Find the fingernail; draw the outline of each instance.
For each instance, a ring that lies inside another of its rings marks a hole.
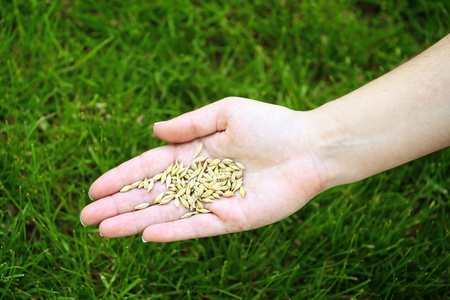
[[[100,231],[98,232],[101,237],[103,238],[104,237],[101,233]]]
[[[82,222],[81,215],[80,217],[80,221],[83,226],[87,226]]]
[[[155,121],[154,126],[158,124],[160,124],[165,122],[167,121],[159,121],[161,122],[156,122]]]
[[[144,236],[142,236],[142,240],[145,244],[146,243],[148,242],[144,240]]]
[[[90,195],[88,191],[88,197],[89,197],[91,201],[93,201],[92,197]]]

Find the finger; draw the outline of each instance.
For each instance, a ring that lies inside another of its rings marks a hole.
[[[148,226],[143,233],[143,240],[147,242],[168,242],[191,239],[218,235],[228,233],[226,226],[215,214],[208,213],[206,214],[200,214],[187,218],[165,223],[159,223]]]
[[[100,224],[99,230],[103,236],[112,238],[137,234],[142,232],[146,227],[160,223],[169,224],[174,221],[180,220],[181,216],[190,211],[181,206],[177,208],[172,201],[165,205],[154,205],[148,208],[138,211],[133,210],[140,200],[136,200],[126,199],[130,201],[122,201],[120,193],[115,195],[99,200],[91,204],[84,209],[81,216],[83,224],[88,225]],[[217,210],[224,212],[226,215],[230,215],[230,211],[229,207],[234,201],[233,197],[208,204],[204,207],[212,211]],[[227,222],[232,222],[236,224],[243,218],[241,213],[232,212],[233,217],[227,218]],[[111,203],[116,198],[116,206],[112,206]],[[135,191],[137,196],[139,191]],[[144,202],[149,202],[147,198]],[[214,215],[218,220],[220,219]]]
[[[244,211],[241,206],[245,200],[239,195],[229,198],[222,198],[211,203],[205,203],[204,207],[213,213],[203,213],[192,216],[186,219],[176,219],[171,222],[162,224],[156,223],[146,228],[143,233],[143,238],[145,241],[160,242],[168,242],[213,236],[228,233],[244,231],[257,227],[249,218]],[[261,213],[257,208],[254,213]]]
[[[84,225],[94,225],[99,223],[108,218],[110,218],[123,213],[132,212],[137,205],[144,203],[152,203],[157,195],[166,190],[166,186],[157,181],[150,193],[143,189],[134,189],[124,193],[117,193],[98,200],[86,206],[82,211],[80,216],[81,220]]]
[[[117,192],[126,185],[145,178],[145,176],[149,178],[160,172],[164,171],[169,165],[175,161],[176,151],[176,147],[173,145],[169,145],[157,148],[156,148],[146,152],[110,170],[98,178],[91,186],[89,190],[89,196],[93,199],[99,199]]]
[[[165,205],[155,205],[145,209],[121,214],[104,220],[100,223],[99,230],[104,237],[110,238],[127,236],[141,233],[145,228],[154,224],[170,222],[180,219],[181,216],[187,212],[187,209],[183,208],[177,208],[172,202]]]
[[[168,121],[155,124],[153,129],[156,136],[163,140],[174,143],[181,143],[190,141],[196,138],[203,137],[219,131],[223,131],[227,128],[228,111],[234,100],[230,99],[224,99],[203,107],[197,110],[187,113]]]

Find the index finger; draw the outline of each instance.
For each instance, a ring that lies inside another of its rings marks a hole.
[[[124,186],[147,177],[152,177],[158,173],[164,171],[167,167],[169,165],[174,162],[177,154],[176,145],[167,145],[147,151],[136,157],[125,162],[101,175],[91,186],[89,190],[89,196],[93,199],[99,199],[108,196],[117,192]]]

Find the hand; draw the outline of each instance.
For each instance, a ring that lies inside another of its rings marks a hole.
[[[157,137],[173,144],[153,149],[120,165],[104,174],[92,184],[89,193],[96,201],[84,208],[81,214],[81,221],[88,226],[100,223],[99,230],[104,237],[117,237],[143,233],[144,241],[166,242],[211,236],[254,229],[280,220],[294,213],[302,207],[313,197],[324,190],[327,172],[322,162],[313,152],[311,147],[317,135],[313,126],[306,113],[293,111],[286,108],[241,98],[227,98],[166,122],[155,124],[154,131]],[[244,177],[245,199],[236,193],[234,197],[221,199],[203,205],[213,213],[195,215],[186,219],[179,218],[189,210],[181,206],[177,209],[172,202],[165,205],[153,205],[143,210],[133,211],[135,206],[144,202],[152,202],[156,195],[165,190],[165,186],[158,182],[150,193],[136,189],[123,193],[117,192],[125,185],[161,172],[177,159],[187,165],[191,162],[196,147],[200,142],[204,143],[201,155],[206,155],[212,158],[230,158],[245,165]]]

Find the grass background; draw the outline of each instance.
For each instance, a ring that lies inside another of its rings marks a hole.
[[[105,1],[8,1],[0,1],[0,299],[22,298],[45,299],[133,298],[184,299],[352,299],[444,299],[449,296],[449,219],[450,151],[446,149],[358,183],[335,188],[318,196],[299,212],[281,222],[253,231],[210,238],[165,244],[142,243],[140,236],[115,239],[100,239],[95,226],[83,227],[79,221],[79,212],[89,201],[87,191],[91,182],[105,171],[148,149],[162,145],[152,134],[151,125],[231,95],[245,97],[286,106],[298,110],[309,110],[345,94],[392,69],[422,51],[447,34],[450,27],[450,4],[445,1],[324,1]]]

